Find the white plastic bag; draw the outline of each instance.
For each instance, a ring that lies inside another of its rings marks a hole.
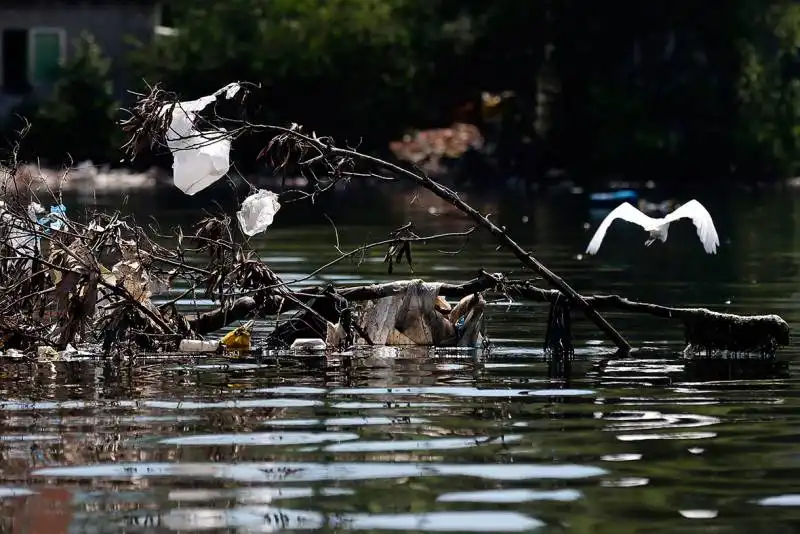
[[[177,103],[172,112],[170,127],[166,134],[166,143],[173,155],[173,177],[175,185],[190,196],[206,188],[227,174],[230,166],[229,158],[231,146],[230,139],[225,136],[226,131],[222,129],[201,132],[195,128],[194,123],[197,113],[203,110],[221,94],[225,92],[225,98],[233,98],[240,88],[239,83],[232,83],[212,94],[193,101]],[[164,112],[169,108],[165,105]]]
[[[278,195],[268,190],[258,190],[257,192],[247,197],[243,202],[241,208],[237,213],[237,217],[242,230],[246,235],[251,236],[264,231],[273,223],[274,218],[280,207],[278,200]]]
[[[179,344],[179,352],[215,352],[219,347],[219,340],[196,340],[182,339]]]

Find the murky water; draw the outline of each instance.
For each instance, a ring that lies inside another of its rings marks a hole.
[[[498,298],[488,308],[488,332],[494,347],[489,354],[378,353],[362,358],[337,357],[326,362],[292,359],[140,358],[133,365],[91,360],[51,365],[0,364],[0,531],[34,533],[83,532],[264,532],[287,531],[448,532],[793,532],[800,527],[800,488],[798,351],[793,347],[782,349],[777,360],[683,360],[680,324],[622,313],[607,316],[639,349],[629,358],[619,358],[591,324],[575,316],[576,359],[566,374],[551,367],[541,351],[547,308]],[[635,228],[615,227],[596,259],[579,256],[596,226],[583,197],[467,199],[489,212],[580,292],[610,292],[666,304],[704,305],[720,311],[781,314],[791,325],[797,321],[799,192],[698,195],[714,214],[723,244],[719,256],[705,256],[689,223],[672,228],[668,242],[644,248],[645,235]],[[419,220],[419,233],[460,231],[469,224],[429,199],[384,189],[378,193],[358,192],[321,205],[318,213],[287,205],[258,248],[287,281],[302,277],[336,255],[334,230],[321,211],[335,220],[342,250],[385,237],[387,231],[410,219]],[[414,276],[451,281],[470,279],[480,267],[518,277],[529,276],[489,241],[475,237],[459,255],[442,255],[437,249],[456,251],[463,243],[452,241],[418,248]],[[390,279],[378,250],[362,261],[344,262],[303,284],[372,282]],[[166,210],[178,197],[169,193],[131,198],[128,206],[141,217],[156,209],[164,225],[198,220],[198,210]],[[403,264],[393,278],[412,276]],[[210,196],[191,200],[207,207]]]

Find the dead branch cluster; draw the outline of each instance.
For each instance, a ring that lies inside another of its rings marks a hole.
[[[708,348],[763,351],[788,343],[789,327],[779,316],[755,317],[728,316],[707,310],[680,309],[633,302],[614,296],[584,297],[512,240],[505,230],[464,202],[457,193],[415,169],[408,169],[349,148],[338,148],[332,139],[305,132],[298,124],[287,127],[253,124],[244,113],[226,117],[216,108],[203,118],[233,138],[246,134],[267,137],[261,156],[278,169],[289,166],[309,177],[309,190],[283,193],[286,197],[313,198],[341,182],[367,177],[389,180],[405,179],[438,195],[470,218],[473,224],[459,233],[419,236],[411,224],[397,229],[385,240],[345,252],[336,245],[339,256],[300,280],[285,281],[262,260],[227,214],[208,215],[187,231],[180,227],[162,229],[153,224],[142,226],[118,213],[65,213],[61,210],[45,211],[30,191],[1,190],[0,227],[0,348],[31,350],[42,345],[62,349],[80,344],[99,344],[104,352],[146,350],[175,350],[180,340],[205,336],[234,322],[254,318],[272,319],[276,326],[262,343],[269,347],[285,347],[299,337],[323,337],[329,323],[342,325],[350,342],[357,335],[369,342],[354,316],[359,312],[355,303],[386,297],[390,286],[326,287],[298,290],[296,285],[339,262],[365,256],[372,248],[383,248],[389,272],[404,260],[412,273],[412,248],[436,240],[460,240],[463,244],[477,228],[491,233],[502,248],[516,256],[523,266],[546,281],[553,289],[539,289],[530,280],[510,281],[501,274],[481,273],[473,280],[457,285],[443,284],[438,292],[441,297],[460,298],[485,292],[543,302],[551,306],[547,345],[554,350],[571,351],[570,310],[580,310],[623,352],[631,346],[598,312],[603,309],[618,309],[682,320],[688,341]],[[131,157],[163,144],[170,109],[179,104],[175,96],[154,86],[149,94],[141,95],[123,127],[130,137],[125,149]],[[205,312],[179,303],[199,299],[211,299],[217,307]]]
[[[263,341],[266,346],[285,347],[298,337],[324,337],[328,322],[342,324],[352,339],[351,329],[359,328],[349,320],[353,302],[378,298],[379,292],[353,288],[342,291],[331,286],[297,291],[291,288],[302,280],[285,281],[258,256],[225,214],[204,217],[188,232],[179,226],[164,231],[153,224],[144,227],[118,213],[90,212],[79,218],[62,211],[41,215],[46,211],[28,189],[28,197],[17,191],[3,195],[0,241],[0,348],[30,351],[45,345],[60,350],[79,345],[99,345],[105,353],[128,350],[175,351],[180,340],[201,337],[237,321],[252,318],[275,318],[277,324],[272,335]],[[303,279],[308,278],[341,260],[359,257],[374,247],[387,247],[391,256],[402,254],[410,261],[412,242],[469,237],[470,232],[419,237],[411,227],[403,227],[384,240],[346,252]],[[219,306],[211,312],[199,313],[195,307],[179,305],[181,301],[211,300]],[[280,314],[293,312],[293,316],[281,322]]]

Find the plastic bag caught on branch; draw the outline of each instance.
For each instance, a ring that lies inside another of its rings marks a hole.
[[[228,99],[233,98],[240,89],[239,83],[231,83],[212,94],[192,101],[176,103],[173,109],[170,126],[166,134],[166,143],[173,155],[173,177],[175,185],[188,195],[193,195],[209,186],[227,174],[230,167],[230,155],[231,143],[223,127],[200,132],[195,125],[197,114],[216,100],[218,96],[223,94]],[[165,105],[164,112],[168,111],[169,107]]]
[[[275,216],[281,206],[277,199],[279,195],[268,190],[258,190],[257,192],[247,197],[243,202],[241,208],[237,213],[237,218],[242,230],[246,235],[251,236],[264,231],[272,224]]]

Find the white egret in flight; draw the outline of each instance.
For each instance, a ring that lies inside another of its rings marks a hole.
[[[644,243],[648,247],[657,239],[666,242],[670,223],[682,218],[690,218],[697,229],[698,236],[706,252],[714,255],[720,242],[712,219],[709,213],[701,203],[694,199],[679,207],[662,218],[653,218],[647,215],[629,203],[625,202],[610,212],[601,223],[592,238],[586,250],[587,254],[596,254],[607,231],[614,220],[618,218],[639,225],[649,233],[649,239]]]

